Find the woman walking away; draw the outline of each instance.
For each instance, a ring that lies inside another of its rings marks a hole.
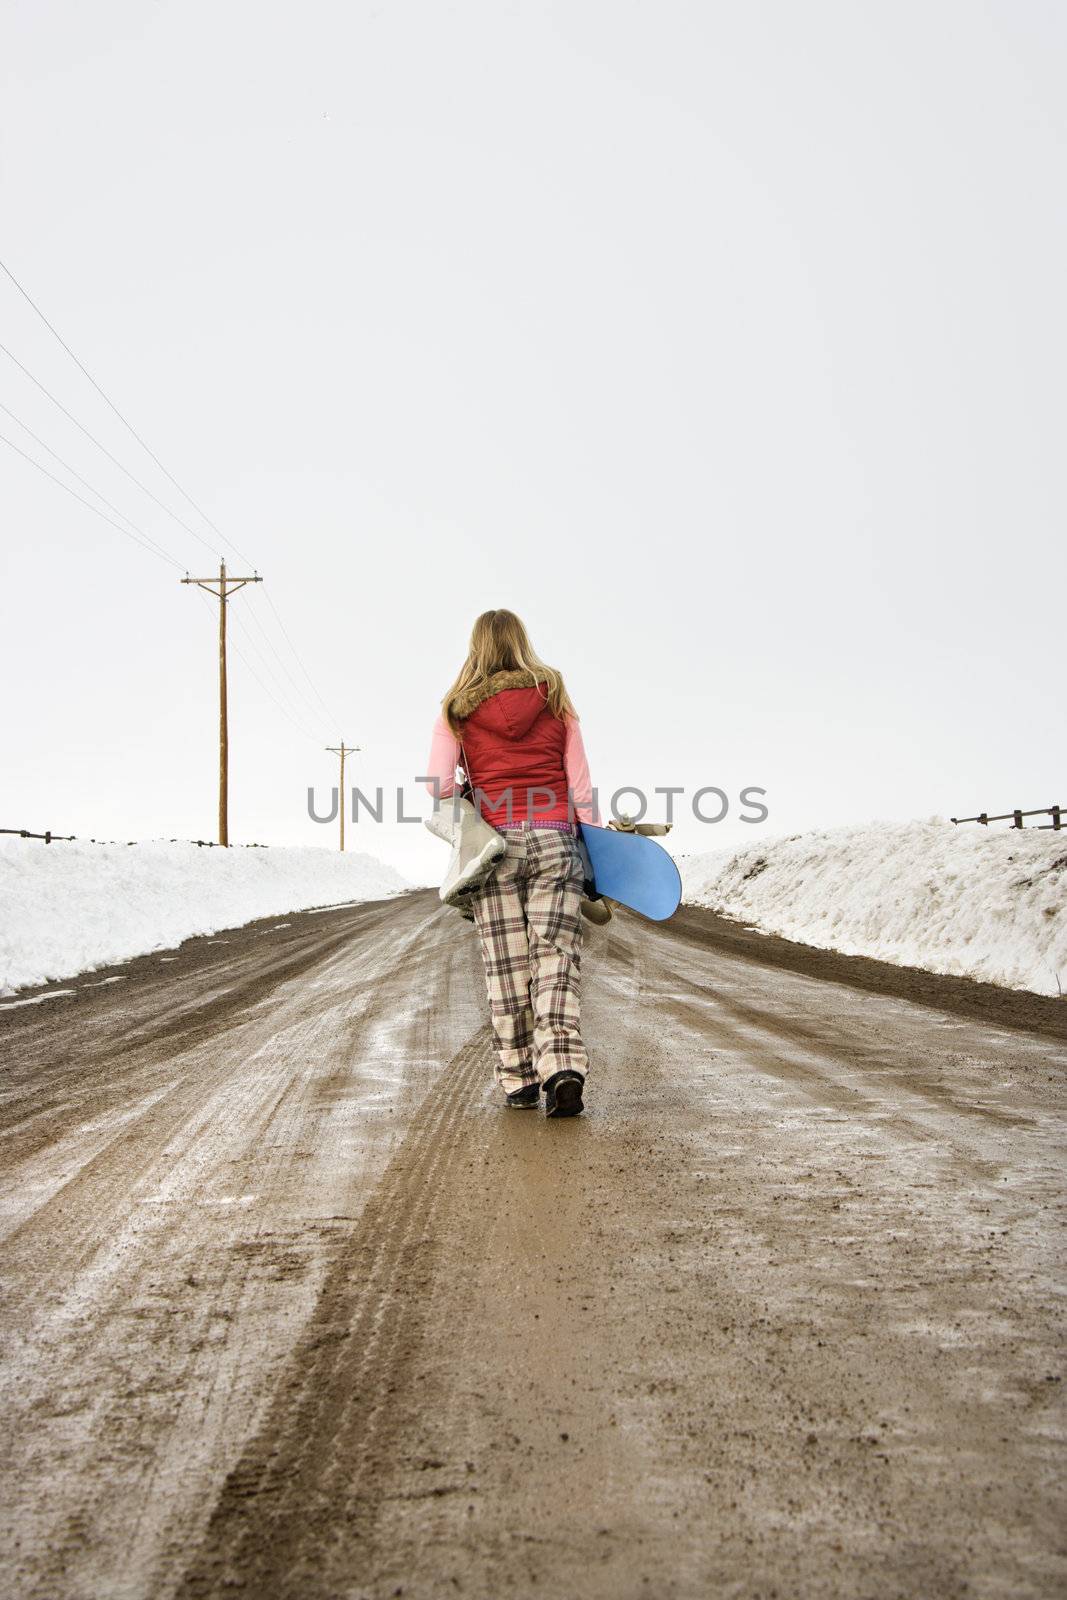
[[[509,610],[490,610],[476,619],[466,660],[444,701],[433,732],[427,788],[445,798],[454,794],[458,764],[482,817],[505,835],[506,849],[493,874],[470,898],[481,945],[498,1056],[496,1076],[510,1107],[536,1107],[543,1089],[548,1117],[574,1116],[582,1110],[587,1059],[580,1028],[581,901],[584,878],[575,822],[598,822],[579,723],[560,674],[537,658],[521,620]]]

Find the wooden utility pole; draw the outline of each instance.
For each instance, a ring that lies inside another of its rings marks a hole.
[[[219,602],[219,745],[220,758],[219,779],[219,845],[228,846],[228,716],[226,642],[226,609],[228,599],[246,584],[262,582],[261,576],[233,578],[227,575],[225,561],[221,559],[218,578],[194,578],[186,576],[180,582],[200,587],[217,598]]]
[[[345,813],[346,809],[345,786],[345,755],[358,752],[361,747],[346,747],[343,740],[340,747],[325,747],[329,753],[339,754],[340,760],[339,813],[340,821],[340,852],[345,850]]]

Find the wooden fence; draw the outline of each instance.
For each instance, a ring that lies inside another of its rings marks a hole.
[[[1060,830],[1062,825],[1061,815],[1063,808],[1055,804],[1054,806],[1025,811],[1017,808],[1005,814],[991,815],[984,812],[973,817],[959,818],[954,817],[950,819],[954,824],[970,822],[977,822],[983,825],[1004,820],[1011,821],[1013,828],[1023,829],[1024,825],[1024,818],[1036,816],[1051,816],[1052,822],[1035,825],[1040,828]]]
[[[57,835],[49,830],[39,833],[24,829],[0,828],[0,835],[8,835],[28,839],[41,839],[47,844],[54,842],[78,842],[79,836],[67,836]],[[181,842],[194,844],[200,847],[218,848],[231,848],[219,845],[217,841],[171,839],[163,842]],[[113,840],[102,840],[94,838],[82,838],[80,842],[134,845],[142,841],[132,840],[121,841]],[[250,843],[235,848],[269,848],[266,844]]]

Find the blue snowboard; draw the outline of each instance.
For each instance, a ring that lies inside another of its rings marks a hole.
[[[580,825],[581,839],[588,856],[597,895],[610,898],[655,921],[667,920],[678,907],[681,897],[681,879],[673,858],[651,838],[642,835],[584,824]]]

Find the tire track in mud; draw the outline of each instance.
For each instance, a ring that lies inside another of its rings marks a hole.
[[[90,1227],[88,1248],[107,1244],[100,1271],[89,1272],[91,1322],[76,1313],[72,1329],[58,1300],[46,1306],[46,1346],[36,1345],[27,1414],[47,1429],[60,1419],[82,1462],[76,1495],[41,1497],[48,1465],[34,1452],[31,1481],[12,1485],[43,1522],[19,1574],[19,1592],[46,1600],[63,1593],[109,1593],[120,1562],[131,1594],[171,1594],[232,1453],[225,1444],[254,1430],[265,1400],[264,1369],[284,1370],[290,1348],[283,1316],[265,1347],[254,1334],[264,1311],[264,1282],[321,1277],[344,1228],[340,1217],[316,1219],[315,1175],[291,1162],[298,1145],[325,1141],[337,1097],[362,1081],[351,1057],[373,1055],[376,1030],[386,1021],[404,1029],[398,1059],[423,1060],[454,979],[446,929],[425,916],[398,931],[379,959],[385,975],[356,985],[355,1010],[331,1005],[325,1017],[330,1058],[299,1071],[276,1067],[244,1086],[227,1115],[230,1133],[195,1122],[157,1180],[177,1183],[175,1221],[166,1207],[150,1212],[154,1244],[138,1223],[127,1246]],[[256,1190],[273,1203],[266,1219],[227,1245],[225,1218],[179,1201],[202,1163],[208,1184],[217,1176],[220,1138],[246,1154],[225,1163],[229,1188]],[[444,951],[417,1006],[404,1005],[404,953],[414,941],[429,955]],[[308,1050],[294,1035],[310,1020],[307,1006],[267,1041],[278,1063],[300,1059]],[[144,1162],[120,1161],[129,1187],[143,1182],[161,1153],[145,1145]],[[340,1211],[356,1208],[366,1190],[342,1178]],[[97,1393],[84,1391],[86,1371],[112,1374]],[[99,1215],[83,1196],[74,1214],[99,1225]],[[54,1209],[38,1219],[45,1239],[58,1224]],[[405,1103],[425,1091],[417,1079],[402,1088]],[[321,970],[327,975],[341,959],[335,954]]]
[[[185,1060],[183,1050],[152,1069],[163,1080],[158,1093],[149,1094],[148,1104],[105,1142],[62,1186],[4,1239],[5,1325],[9,1328],[33,1305],[47,1298],[56,1285],[85,1267],[126,1207],[129,1193],[172,1141],[188,1129],[233,1076],[235,1068],[233,1055],[220,1050],[214,1064],[204,1060],[202,1050]],[[403,952],[426,935],[426,918],[391,940],[389,971],[401,969]],[[388,983],[367,991],[367,1008],[351,1020],[361,1029],[393,1000]],[[330,938],[320,949],[324,971],[350,949],[350,934]],[[179,1166],[183,1155],[176,1151],[172,1165]]]
[[[649,1000],[660,1000],[685,1025],[709,1043],[720,1043],[786,1083],[809,1084],[812,1095],[851,1113],[881,1116],[892,1103],[900,1120],[947,1138],[951,1122],[955,1138],[981,1142],[981,1123],[991,1132],[1034,1129],[1033,1116],[977,1098],[978,1084],[964,1081],[956,1091],[926,1073],[929,1062],[943,1062],[947,1038],[935,1032],[923,1055],[908,1049],[902,1058],[900,1035],[873,1030],[868,1016],[848,1014],[857,999],[842,979],[841,1008],[829,1010],[830,983],[790,971],[793,1005],[781,993],[767,994],[758,983],[745,982],[743,957],[728,953],[715,981],[699,968],[694,976],[695,952],[688,949],[682,961],[670,961],[662,944],[648,964],[645,986]],[[984,1018],[970,1024],[974,1037],[989,1049],[997,1028]],[[901,998],[918,1036],[927,1002]],[[669,993],[680,986],[692,999]],[[685,944],[695,943],[695,935],[687,930]]]
[[[367,1540],[375,1517],[371,1484],[388,1449],[393,1402],[421,1342],[425,1296],[443,1240],[433,1221],[450,1193],[444,1176],[462,1152],[454,1132],[491,1068],[492,1048],[486,1026],[455,1056],[413,1119],[408,1132],[352,1231],[339,1241],[315,1311],[296,1348],[266,1422],[225,1481],[199,1551],[177,1593],[181,1600],[196,1600],[240,1585],[256,1595],[307,1597],[337,1593],[323,1572],[323,1553],[340,1538]]]
[[[1067,1042],[1067,1007],[1061,998],[1005,988],[991,983],[804,944],[779,935],[766,933],[697,905],[685,903],[670,921],[657,926],[657,936],[665,945],[757,967],[766,973],[777,969],[822,983],[847,985],[852,990],[949,1012],[991,1028],[1013,1028]]]
[[[892,1104],[892,1122],[940,1141],[984,1147],[980,1133],[968,1130],[969,1119],[1001,1129],[1032,1128],[1032,1118],[959,1101],[956,1097],[940,1095],[919,1083],[889,1074],[883,1061],[871,1059],[870,1050],[857,1051],[855,1057],[821,1044],[814,1030],[779,1022],[762,1010],[723,997],[719,991],[715,1003],[722,1009],[710,1015],[699,999],[688,1001],[673,996],[665,1002],[682,1024],[754,1064],[751,1069],[809,1095],[813,1102],[868,1121],[887,1118]],[[891,1081],[886,1089],[879,1088],[888,1076]]]
[[[8,1028],[6,1046],[12,1060],[0,1106],[0,1116],[11,1159],[24,1160],[55,1142],[56,1118],[69,1114],[71,1093],[78,1097],[78,1110],[89,1120],[123,1103],[135,1085],[143,1094],[146,1069],[165,1082],[165,1071],[174,1056],[209,1041],[214,1047],[226,1033],[242,1026],[273,993],[374,931],[363,918],[357,919],[324,941],[317,929],[301,933],[290,948],[266,962],[255,950],[242,952],[234,966],[216,960],[176,978],[154,980],[149,991],[142,985],[136,991],[137,1015],[124,1015],[126,994],[97,996],[100,1015],[88,1022],[74,1012],[75,1041],[54,1048],[54,1020],[33,1016],[34,1027]],[[149,1002],[160,989],[170,997],[170,1004],[155,1011]],[[108,1024],[97,1035],[88,1030],[96,1021]],[[190,986],[173,998],[175,986],[188,982]],[[205,997],[205,989],[215,982],[222,987]],[[47,1073],[41,1074],[41,1056],[47,1058]],[[32,1096],[24,1091],[22,1079],[32,1086]],[[160,1059],[159,1046],[168,1048]]]

